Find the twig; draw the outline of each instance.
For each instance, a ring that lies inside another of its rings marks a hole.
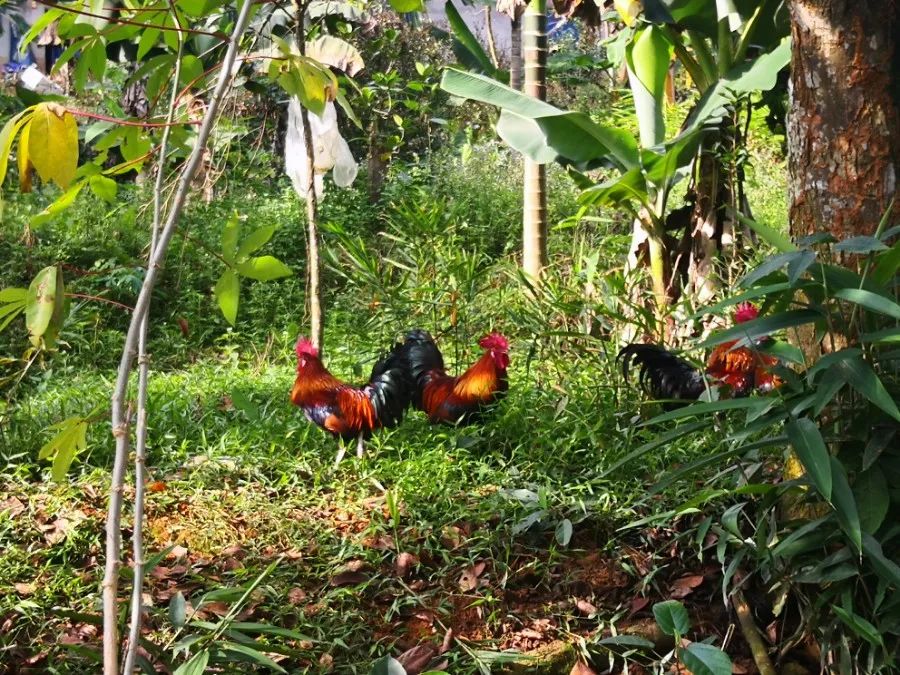
[[[252,2],[245,0],[237,17],[224,59],[218,82],[208,107],[194,147],[181,173],[177,190],[148,267],[126,336],[112,398],[112,430],[117,444],[111,481],[109,504],[106,528],[106,561],[104,578],[102,584],[104,633],[103,638],[103,675],[118,675],[117,591],[120,562],[120,526],[123,485],[129,449],[128,423],[123,406],[141,326],[148,311],[151,296],[168,247],[177,225],[222,101],[231,81],[231,71],[238,49],[239,42],[247,26]]]
[[[127,305],[101,296],[97,296],[88,294],[75,293],[65,292],[65,297],[77,298],[106,303],[128,311],[133,311],[133,308]]]
[[[131,675],[134,671],[141,630],[142,618],[143,583],[145,570],[143,539],[143,522],[144,518],[147,424],[147,393],[149,378],[149,354],[147,350],[147,338],[149,313],[145,313],[141,322],[138,343],[138,370],[137,416],[135,431],[135,500],[133,522],[133,582],[129,636],[123,671],[126,675]],[[148,263],[153,259],[157,246],[162,215],[162,195],[164,184],[164,174],[171,124],[166,124],[160,144],[153,198],[154,207]],[[179,33],[177,50],[167,122],[172,123],[177,105],[177,84],[180,80],[184,43],[183,34]],[[182,23],[172,0],[168,1],[176,24],[180,27]]]
[[[154,29],[173,32],[194,34],[215,37],[224,40],[228,38],[225,34],[217,31],[213,32],[187,28],[178,28],[161,24],[154,24],[129,20],[116,15],[116,17],[93,13],[67,6],[62,6],[53,0],[34,0],[39,4],[52,9],[57,9],[69,13],[94,18],[102,19],[114,24],[132,25],[148,29]]]
[[[737,590],[732,597],[741,630],[744,637],[749,646],[756,665],[761,675],[777,675],[769,656],[768,651],[754,622],[751,611],[741,590]]]
[[[301,118],[307,162],[308,181],[306,199],[307,225],[307,234],[308,300],[310,316],[310,339],[316,349],[322,351],[323,325],[320,291],[320,262],[318,248],[318,239],[317,216],[318,202],[315,190],[315,168],[314,149],[309,118],[309,111],[301,105]],[[305,32],[304,25],[306,5],[297,1],[297,17],[296,40],[300,55],[305,55]]]
[[[172,115],[166,123],[141,122],[119,119],[100,114],[70,108],[66,108],[66,111],[75,116],[90,118],[113,123],[123,126],[132,126],[146,128],[169,128],[173,126],[192,125],[200,124],[201,120],[190,120],[175,122],[171,121]]]

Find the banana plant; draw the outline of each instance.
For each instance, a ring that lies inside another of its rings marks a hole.
[[[654,24],[646,23],[636,27],[625,51],[632,87],[639,93],[635,96],[640,130],[640,143],[624,130],[595,121],[586,113],[560,109],[514,90],[485,76],[452,69],[446,69],[441,85],[449,94],[494,105],[501,109],[496,131],[506,143],[538,163],[561,162],[583,189],[580,199],[583,206],[601,205],[623,208],[634,216],[648,242],[654,293],[659,310],[665,309],[669,301],[664,229],[667,201],[672,187],[686,175],[704,138],[719,127],[734,99],[754,91],[771,89],[776,83],[777,74],[788,62],[790,56],[788,40],[782,40],[775,48],[751,61],[732,67],[707,87],[676,136],[665,141],[661,122],[665,75],[671,55],[678,51],[670,36],[672,31]],[[618,175],[597,185],[581,172],[602,166],[614,169]]]

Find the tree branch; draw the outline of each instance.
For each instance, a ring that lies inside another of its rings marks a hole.
[[[147,348],[147,338],[149,315],[145,314],[141,322],[138,343],[138,379],[135,463],[135,501],[133,521],[133,582],[129,636],[123,672],[127,675],[134,673],[143,615],[142,610],[144,571],[143,522],[144,518],[147,424],[147,395],[150,357]],[[178,83],[180,79],[185,40],[182,33],[178,33],[178,45],[166,126],[160,144],[153,198],[154,207],[148,263],[153,259],[157,246],[162,216],[162,195],[164,184],[164,175],[171,125],[177,105]],[[173,0],[168,1],[176,25],[181,26],[180,18]]]
[[[152,292],[185,203],[223,99],[231,81],[231,72],[241,40],[250,16],[251,2],[246,0],[242,5],[229,40],[216,88],[211,98],[193,150],[182,171],[173,201],[151,257],[125,340],[112,399],[112,429],[116,444],[106,527],[106,551],[105,572],[102,584],[103,608],[103,675],[118,675],[118,647],[117,612],[118,579],[120,563],[122,490],[129,450],[128,422],[124,408],[124,400],[141,328],[148,311]]]

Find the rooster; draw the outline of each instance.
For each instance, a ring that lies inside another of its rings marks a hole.
[[[500,399],[508,389],[507,370],[509,366],[509,343],[506,337],[498,333],[492,333],[480,339],[479,344],[485,351],[481,358],[460,376],[454,377],[446,373],[441,353],[427,331],[417,329],[408,333],[401,349],[408,373],[414,385],[413,404],[415,408],[426,413],[432,423],[469,424],[478,421],[485,407]]]
[[[291,402],[301,408],[309,421],[340,438],[339,448],[335,461],[336,468],[346,452],[345,442],[357,438],[357,457],[363,455],[363,442],[375,429],[395,426],[402,420],[403,412],[410,403],[413,391],[412,384],[400,354],[400,343],[374,365],[368,384],[361,387],[354,387],[338,380],[325,367],[319,357],[318,351],[308,339],[301,337],[295,346],[298,361],[297,374],[291,393]]]
[[[718,345],[709,356],[704,373],[689,363],[657,345],[645,344],[628,344],[620,350],[616,360],[622,359],[623,376],[627,383],[630,366],[639,367],[639,383],[644,392],[660,400],[697,400],[706,389],[706,380],[736,398],[749,396],[753,391],[768,392],[780,385],[781,381],[771,370],[779,361],[748,346],[736,347],[737,340]],[[740,303],[734,314],[735,323],[740,324],[757,318],[759,311],[750,303]],[[754,346],[761,346],[772,339],[765,336],[757,340]]]

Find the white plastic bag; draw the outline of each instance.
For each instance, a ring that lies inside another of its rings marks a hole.
[[[358,166],[352,155],[349,146],[340,134],[337,124],[337,117],[334,103],[328,102],[321,117],[313,113],[309,114],[310,129],[313,140],[314,158],[314,187],[317,198],[321,198],[324,190],[323,173],[333,169],[333,180],[338,187],[347,187],[354,181],[358,171]],[[297,97],[291,97],[288,108],[288,117],[285,144],[285,170],[300,198],[306,200],[308,185],[307,162],[302,123],[302,107]]]

